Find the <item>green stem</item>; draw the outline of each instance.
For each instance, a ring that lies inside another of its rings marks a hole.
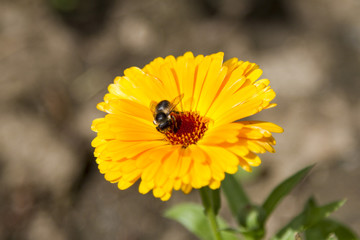
[[[215,240],[222,240],[222,239],[218,225],[216,218],[216,214],[215,213],[213,204],[211,199],[209,195],[209,191],[213,191],[205,187],[204,187],[199,190],[203,205],[205,209],[205,215],[207,216],[214,239]]]

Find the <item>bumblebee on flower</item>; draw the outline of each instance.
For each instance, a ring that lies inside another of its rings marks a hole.
[[[272,123],[260,121],[241,121],[241,119],[275,106],[271,101],[275,96],[275,92],[270,88],[268,79],[257,80],[263,72],[256,64],[240,61],[235,58],[223,62],[223,53],[218,53],[207,56],[199,55],[195,57],[190,51],[177,58],[171,56],[156,59],[141,69],[134,67],[125,70],[123,77],[117,77],[109,87],[103,102],[97,105],[98,109],[107,113],[106,117],[93,120],[92,130],[98,133],[92,143],[100,172],[105,174],[105,179],[118,185],[119,189],[126,189],[133,185],[136,181],[140,180],[139,191],[144,194],[152,190],[155,196],[165,201],[169,199],[173,190],[181,190],[188,194],[192,189],[207,186],[213,189],[219,188],[226,173],[233,174],[241,167],[250,172],[252,166],[258,166],[261,162],[258,153],[273,152],[275,143],[272,132],[283,132],[282,128]]]
[[[162,100],[161,102],[157,103],[153,101],[150,106],[152,113],[153,111],[154,119],[153,124],[157,125],[156,129],[161,132],[165,133],[167,131],[171,130],[176,133],[176,132],[180,126],[181,122],[177,120],[176,116],[180,113],[178,111],[174,111],[177,105],[181,100],[183,96],[183,95],[176,97],[171,103],[167,100]]]

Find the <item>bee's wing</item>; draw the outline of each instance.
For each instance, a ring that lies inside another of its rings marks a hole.
[[[153,101],[151,101],[150,105],[150,109],[154,116],[156,115],[156,110],[157,102]]]
[[[170,112],[172,112],[181,101],[184,96],[184,94],[182,94],[180,95],[173,99],[173,100],[170,104]]]

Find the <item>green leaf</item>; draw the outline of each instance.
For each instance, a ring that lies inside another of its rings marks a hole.
[[[275,208],[282,199],[298,184],[313,167],[315,165],[311,165],[299,171],[290,177],[288,178],[276,187],[271,193],[265,201],[262,206],[266,213],[265,220],[269,217]]]
[[[279,231],[273,239],[276,240],[280,239],[282,240],[289,239],[285,237],[297,232],[302,232],[309,228],[314,226],[321,221],[331,213],[335,211],[345,203],[345,200],[338,201],[322,206],[318,207],[314,199],[310,198],[306,204],[303,211],[297,216],[288,224]]]
[[[309,208],[307,212],[306,217],[305,228],[308,228],[316,224],[328,216],[333,212],[340,208],[342,206],[343,206],[346,201],[347,200],[342,200],[333,202],[320,207],[318,207],[314,199],[310,197],[309,202]]]
[[[165,211],[165,217],[178,221],[180,223],[191,232],[201,239],[207,240],[208,239],[212,239],[211,231],[207,221],[206,217],[203,212],[203,208],[197,204],[193,204],[189,203],[190,204],[183,204],[177,205]]]
[[[236,236],[236,231],[229,231],[228,229],[224,228],[223,228],[222,232],[221,232],[223,240],[237,240],[240,238]]]
[[[203,240],[213,240],[209,223],[204,213],[204,208],[198,204],[188,203],[173,206],[164,213],[165,217],[175,220],[183,225],[187,229],[194,234],[199,238]],[[221,232],[223,240],[237,240],[236,235],[232,232],[224,230],[229,228],[225,221],[218,217],[217,219],[220,229],[225,229]]]
[[[264,228],[263,224],[265,215],[264,212],[264,211],[261,207],[257,206],[252,206],[247,212],[246,222],[246,226],[248,230],[260,230],[264,232]]]
[[[245,213],[243,210],[246,206],[250,206],[251,204],[250,200],[249,199],[243,189],[241,185],[235,178],[233,175],[227,174],[225,179],[222,183],[222,187],[221,187],[225,195],[228,202],[229,207],[234,217],[238,219],[246,219]]]
[[[289,228],[280,236],[282,237],[277,237],[277,236],[271,239],[274,240],[292,240],[296,239],[295,237],[298,232],[299,231],[295,231],[294,229]]]
[[[336,236],[335,234],[330,234],[328,238],[325,240],[339,240]]]
[[[311,228],[306,231],[305,236],[306,234],[306,239],[319,239],[338,240],[355,240],[359,239],[349,228],[344,225],[341,224],[334,220],[330,219],[324,219]]]

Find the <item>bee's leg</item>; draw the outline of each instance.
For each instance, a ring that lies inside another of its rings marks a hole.
[[[173,132],[176,133],[179,129],[181,124],[180,120],[179,123],[174,115],[171,115],[172,120],[173,124]]]

